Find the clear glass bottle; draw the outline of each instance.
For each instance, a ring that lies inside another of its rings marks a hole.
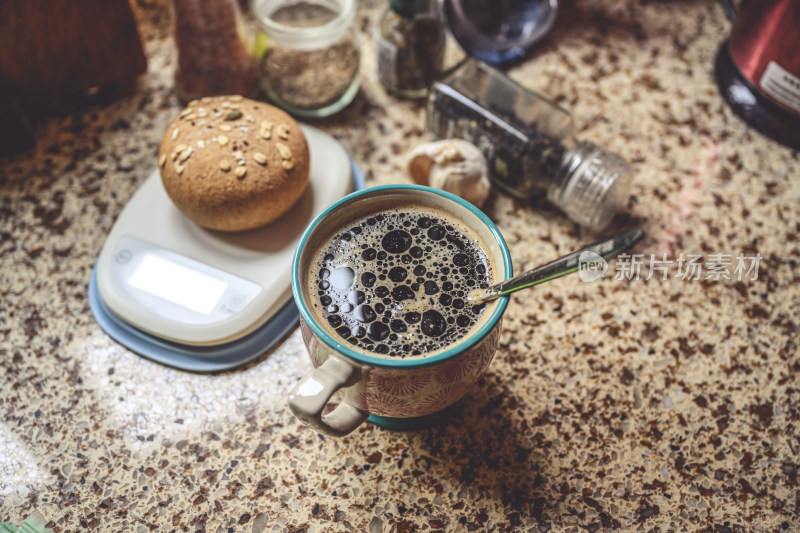
[[[407,98],[421,98],[426,95],[431,83],[441,74],[444,57],[445,43],[445,33],[444,26],[434,10],[435,0],[390,0],[388,9],[380,20],[376,37],[378,76],[383,85],[394,95]]]
[[[312,118],[328,116],[344,108],[353,100],[360,86],[360,46],[355,26],[356,0],[253,0],[251,6],[254,17],[262,32],[257,40],[262,50],[257,50],[262,88],[270,101],[295,116]]]
[[[178,51],[178,67],[175,72],[176,91],[183,100],[190,100],[205,96],[232,94],[253,97],[258,93],[258,74],[254,60],[250,53],[250,36],[245,29],[241,10],[236,0],[172,0],[175,40]]]
[[[432,85],[427,104],[427,127],[438,138],[463,138],[478,146],[487,158],[494,183],[510,194],[524,199],[543,194],[577,223],[598,230],[605,227],[627,197],[631,176],[631,169],[628,163],[616,154],[605,151],[590,142],[577,140],[573,134],[573,119],[568,112],[551,101],[519,85],[499,71],[473,58],[468,58],[443,78]]]
[[[506,65],[523,58],[551,29],[555,21],[558,9],[558,0],[443,0],[442,9],[453,35],[458,42],[470,55],[493,65]]]

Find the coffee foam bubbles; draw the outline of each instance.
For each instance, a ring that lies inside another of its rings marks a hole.
[[[486,251],[487,247],[476,233],[451,214],[427,207],[415,205],[383,210],[376,214],[358,218],[334,232],[313,252],[307,283],[310,306],[322,326],[338,340],[368,354],[389,357],[423,357],[452,345],[485,320],[484,306],[474,308],[466,302],[466,296],[472,289],[485,287],[494,282],[495,273]],[[352,272],[350,285],[336,279],[349,276]]]

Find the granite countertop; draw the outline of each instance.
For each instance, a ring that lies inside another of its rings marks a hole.
[[[272,350],[242,369],[209,375],[186,373],[151,362],[114,343],[97,325],[89,308],[87,287],[94,262],[119,212],[154,168],[160,136],[181,106],[173,90],[174,55],[166,1],[135,3],[149,60],[149,70],[133,86],[102,91],[66,106],[36,129],[38,145],[32,152],[0,161],[0,370],[0,521],[17,525],[34,513],[54,531],[369,532],[450,531],[800,531],[798,343],[800,332],[800,157],[750,129],[722,102],[713,79],[713,60],[730,27],[716,2],[581,1],[563,2],[555,30],[529,58],[509,74],[574,111],[581,136],[622,155],[634,165],[635,177],[626,208],[613,227],[639,224],[648,236],[636,249],[645,259],[639,279],[619,279],[621,270],[591,284],[570,277],[512,296],[499,349],[488,373],[443,421],[418,431],[394,432],[366,424],[345,439],[325,438],[301,424],[286,407],[286,393],[311,366],[296,328]],[[370,0],[360,5],[357,23],[363,36],[363,86],[353,105],[335,117],[314,122],[341,141],[373,184],[409,181],[403,169],[405,154],[425,137],[423,105],[388,97],[376,80],[371,33],[384,2]],[[507,239],[518,272],[596,239],[543,201],[525,203],[494,192],[485,208]],[[761,254],[757,277],[724,279],[682,279],[678,274],[680,256],[699,255],[705,264]],[[650,254],[668,254],[668,280],[659,271],[647,281]]]

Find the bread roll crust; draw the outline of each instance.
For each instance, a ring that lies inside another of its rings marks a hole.
[[[273,221],[285,213],[299,200],[309,182],[309,153],[305,136],[296,121],[286,113],[272,105],[238,96],[214,96],[192,101],[169,125],[160,146],[158,163],[163,185],[170,199],[183,214],[201,226],[214,230],[232,232],[257,228]]]

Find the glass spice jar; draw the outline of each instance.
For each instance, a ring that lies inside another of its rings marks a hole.
[[[353,100],[360,86],[360,50],[357,32],[354,26],[356,0],[253,0],[251,6],[254,17],[262,32],[257,40],[266,46],[258,59],[262,87],[268,99],[294,116],[313,118],[328,116],[344,108]]]
[[[444,16],[455,39],[470,55],[493,65],[508,65],[525,57],[530,51],[551,29],[555,21],[558,9],[558,0],[442,0],[442,9]]]
[[[378,76],[383,85],[395,96],[410,98],[421,98],[426,95],[431,84],[441,73],[444,57],[446,35],[443,24],[435,12],[433,0],[390,0],[388,9],[380,20],[376,37]]]
[[[258,74],[254,59],[250,53],[249,35],[245,28],[241,11],[236,0],[172,0],[175,40],[178,53],[178,67],[175,72],[176,91],[183,100],[191,100],[206,96],[234,94],[252,97],[258,93]]]
[[[577,223],[596,230],[604,229],[626,198],[631,178],[631,166],[617,154],[605,151],[590,142],[577,140],[574,136],[574,120],[568,112],[553,102],[519,85],[499,71],[473,58],[467,58],[443,78],[433,83],[427,103],[427,127],[438,138],[464,138],[479,147],[487,159],[493,182],[508,193],[523,199],[543,194]]]

